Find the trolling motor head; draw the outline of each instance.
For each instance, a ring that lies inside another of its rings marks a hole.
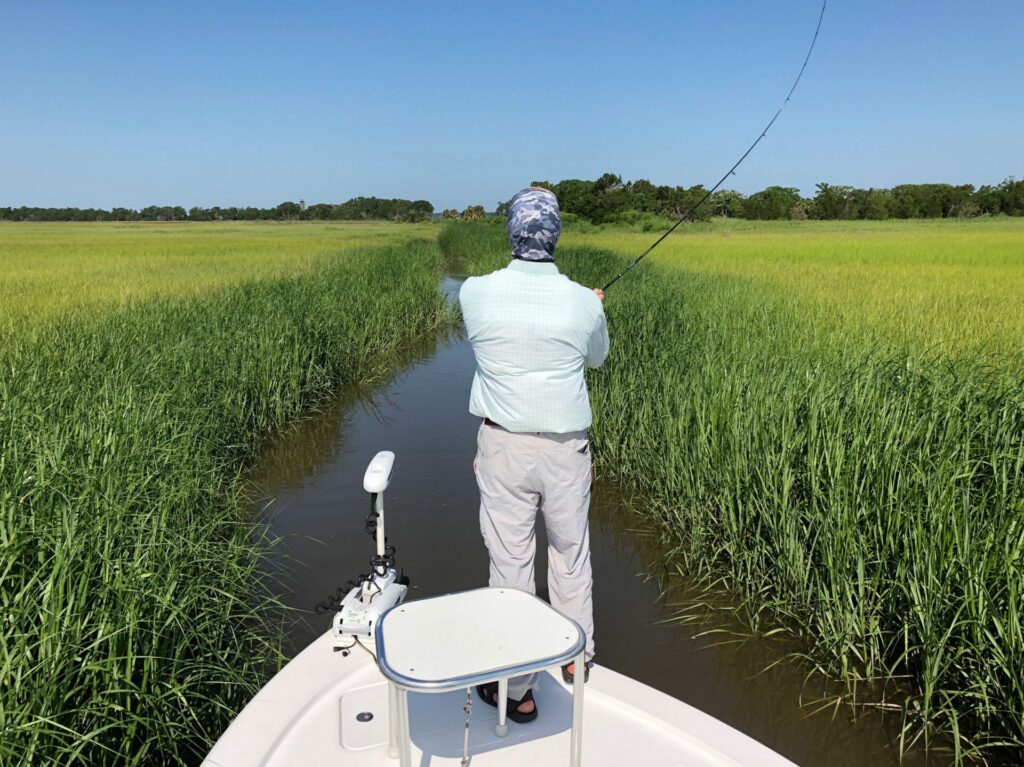
[[[346,653],[362,637],[371,638],[377,621],[386,610],[404,600],[408,589],[408,579],[395,570],[395,548],[386,544],[383,497],[391,479],[395,457],[392,451],[380,451],[371,461],[364,475],[363,487],[371,496],[371,509],[366,519],[366,530],[376,540],[376,550],[370,561],[372,573],[360,577],[341,601],[332,623],[335,649]]]
[[[372,494],[383,493],[389,485],[392,476],[395,454],[390,451],[379,451],[368,466],[364,475],[363,484],[365,491]]]

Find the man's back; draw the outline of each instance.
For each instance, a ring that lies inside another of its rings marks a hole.
[[[602,304],[594,293],[561,275],[554,263],[532,263],[515,260],[506,268],[482,277],[468,279],[460,291],[460,304],[477,363],[469,410],[514,432],[542,432],[565,433],[590,427],[591,413],[583,373],[585,366],[598,367],[609,352],[607,330]]]
[[[478,431],[474,470],[481,498],[480,523],[490,562],[489,585],[535,592],[536,517],[542,511],[548,539],[548,588],[551,605],[578,623],[587,635],[586,656],[588,667],[595,653],[588,513],[592,478],[588,432],[592,417],[584,376],[585,366],[598,367],[608,354],[608,336],[600,290],[589,290],[563,277],[555,265],[555,249],[561,230],[561,215],[553,192],[532,186],[516,194],[509,202],[507,226],[512,261],[508,267],[486,276],[467,280],[459,294],[463,315],[477,363],[470,404],[470,412],[484,419]],[[508,716],[521,724],[536,718],[538,711],[532,695],[537,682],[536,673],[510,680],[507,692]],[[498,705],[499,686],[482,685],[477,689],[487,704]],[[563,679],[571,684],[578,669],[572,663],[562,668]]]

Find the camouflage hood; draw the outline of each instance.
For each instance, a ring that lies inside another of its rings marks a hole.
[[[527,188],[517,193],[510,202],[506,228],[511,244],[513,258],[528,261],[551,262],[555,260],[554,253],[561,229],[561,221],[559,207],[555,195],[545,189]]]

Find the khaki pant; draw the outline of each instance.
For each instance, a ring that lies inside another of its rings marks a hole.
[[[534,566],[536,546],[535,527],[538,509],[543,514],[548,540],[548,587],[552,606],[581,625],[587,637],[586,654],[588,659],[594,655],[592,588],[588,515],[591,487],[591,459],[586,431],[563,434],[533,433],[514,433],[497,426],[483,424],[479,429],[477,454],[474,466],[481,497],[480,524],[490,560],[490,586],[511,587],[535,594]],[[509,696],[518,700],[536,684],[537,674],[510,679]]]

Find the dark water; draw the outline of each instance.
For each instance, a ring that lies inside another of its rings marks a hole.
[[[330,617],[311,614],[317,602],[368,567],[373,545],[362,524],[370,502],[361,487],[364,468],[377,451],[388,448],[397,454],[393,481],[384,499],[389,540],[397,546],[397,563],[412,579],[410,599],[487,585],[487,558],[478,527],[478,500],[472,466],[478,420],[468,414],[467,406],[474,363],[468,343],[455,337],[425,340],[398,368],[403,371],[376,392],[346,392],[327,410],[270,444],[254,475],[273,534],[284,538],[279,552],[291,561],[281,593],[286,604],[309,613],[306,623],[291,630],[292,649],[300,648],[329,627]],[[665,552],[631,509],[639,505],[598,476],[591,511],[597,661],[697,707],[756,738],[801,765],[899,765],[896,741],[900,719],[829,703],[829,687],[806,679],[808,670],[784,658],[795,648],[777,640],[739,637],[742,626],[726,626],[731,632],[693,635],[722,625],[681,625],[668,619],[691,609],[694,584],[665,575]],[[945,765],[949,758],[910,752],[902,765]],[[543,536],[538,545],[537,573],[546,573]],[[456,280],[444,281],[449,292],[457,288]]]

